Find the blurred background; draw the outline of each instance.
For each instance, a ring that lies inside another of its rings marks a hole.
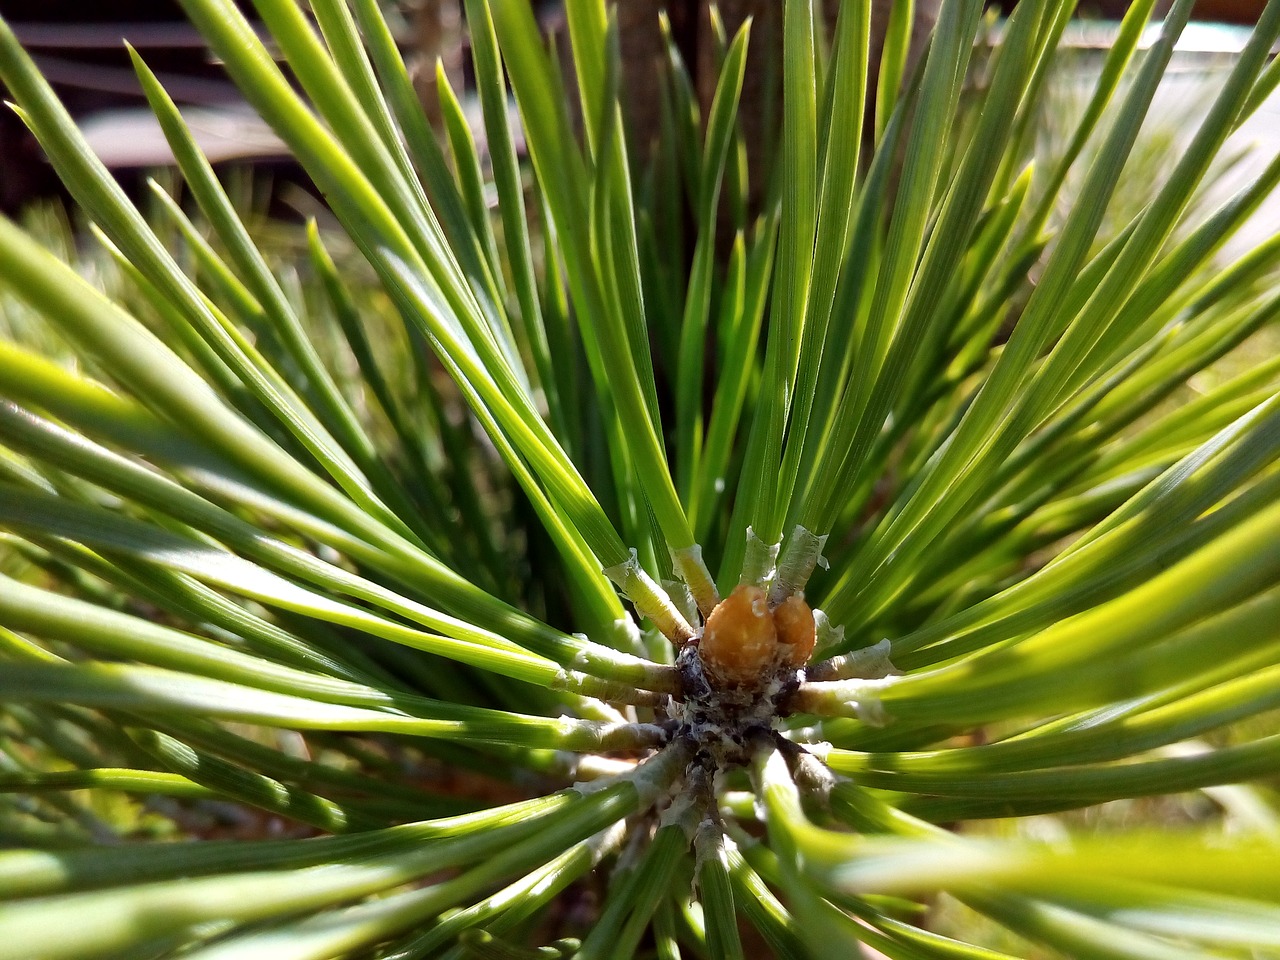
[[[137,187],[143,173],[165,167],[171,155],[145,105],[123,46],[124,39],[138,49],[180,105],[214,163],[249,163],[279,187],[307,188],[275,136],[252,114],[186,21],[176,0],[0,0],[1,12],[85,130],[93,147],[128,187]],[[708,0],[626,0],[618,6],[633,147],[643,151],[659,120],[656,64],[664,48],[657,12],[667,9],[672,36],[706,105],[713,91]],[[410,0],[385,3],[416,76],[425,109],[435,112],[434,65],[439,57],[456,90],[466,90],[469,59],[460,0]],[[761,142],[777,90],[770,80],[780,35],[780,0],[719,0],[718,7],[730,32],[748,15],[756,19],[744,97],[747,143]],[[11,216],[33,200],[60,196],[58,181],[18,118],[8,109],[0,110],[0,209]],[[1220,26],[1190,30],[1180,53],[1183,70],[1207,69],[1242,44],[1246,26],[1256,18],[1265,0],[1202,0],[1196,6],[1196,19]],[[1083,49],[1104,47],[1109,40],[1105,23],[1123,15],[1127,2],[1087,0],[1079,5],[1083,24],[1070,41]],[[549,36],[564,32],[561,0],[533,0]],[[916,35],[923,40],[936,15],[938,0],[916,0]],[[882,33],[891,0],[876,0],[875,19]],[[822,0],[833,17],[839,0]]]

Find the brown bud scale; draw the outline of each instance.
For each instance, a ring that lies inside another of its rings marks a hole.
[[[774,618],[783,662],[795,669],[804,666],[812,655],[816,644],[816,626],[812,610],[801,595],[793,595],[778,605],[774,611]]]
[[[772,677],[779,667],[799,668],[809,659],[815,645],[815,628],[811,609],[800,596],[792,596],[771,612],[765,591],[757,586],[740,585],[710,613],[699,646],[699,654],[709,678],[719,686],[751,686]]]

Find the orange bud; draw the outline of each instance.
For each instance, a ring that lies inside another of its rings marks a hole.
[[[800,595],[794,595],[781,602],[774,611],[774,618],[783,661],[788,665],[797,669],[803,666],[813,654],[816,642],[816,628],[813,613],[806,601]]]
[[[720,682],[730,684],[747,684],[755,681],[772,668],[777,648],[777,632],[764,589],[748,585],[740,585],[712,611],[706,622],[704,633],[699,645],[699,654],[709,675]]]

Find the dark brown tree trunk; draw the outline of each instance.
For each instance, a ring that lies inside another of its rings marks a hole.
[[[644,150],[656,135],[660,121],[658,73],[664,56],[658,13],[667,9],[673,35],[692,76],[705,118],[717,84],[709,12],[711,4],[703,0],[627,0],[617,6],[623,56],[628,119],[634,145]],[[716,4],[731,36],[749,16],[753,19],[752,38],[741,101],[741,121],[748,146],[753,195],[763,188],[763,146],[773,138],[769,126],[779,121],[781,104],[781,85],[771,81],[781,61],[783,4],[780,0],[721,0]],[[920,55],[936,20],[941,0],[916,0],[912,42],[912,61]],[[872,0],[871,90],[879,67],[879,55],[893,0]],[[827,23],[833,26],[839,7],[839,0],[821,0]]]
[[[438,125],[442,122],[436,75],[436,62],[438,57],[455,92],[462,92],[463,70],[462,20],[461,0],[415,0],[407,9],[412,31],[410,43],[415,55],[411,62],[411,74],[419,99],[433,124]]]

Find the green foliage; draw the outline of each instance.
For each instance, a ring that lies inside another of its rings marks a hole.
[[[779,142],[763,145],[770,177],[752,176],[741,118],[751,32],[712,19],[717,84],[704,118],[674,43],[664,68],[661,130],[650,144],[627,131],[617,26],[602,0],[567,0],[574,85],[540,35],[527,0],[466,0],[484,148],[443,71],[436,74],[444,130],[432,131],[376,0],[255,0],[271,49],[230,0],[182,0],[213,52],[321,190],[331,211],[300,232],[269,223],[205,160],[175,103],[136,52],[135,67],[182,175],[138,207],[102,167],[9,29],[0,22],[0,77],[78,204],[79,236],[54,214],[0,226],[0,942],[0,958],[177,957],[827,957],[871,948],[891,958],[1280,956],[1280,819],[1273,785],[1280,770],[1280,360],[1274,356],[1279,240],[1227,263],[1221,253],[1280,179],[1280,161],[1215,209],[1208,201],[1225,143],[1275,86],[1280,3],[1272,2],[1205,113],[1174,156],[1149,151],[1148,112],[1193,4],[1179,0],[1141,52],[1152,0],[1133,4],[1076,118],[1049,117],[1070,3],[1024,0],[987,45],[979,0],[946,0],[923,59],[910,57],[911,4],[895,4],[879,74],[869,76],[871,3],[845,2],[829,31],[810,0],[784,4]],[[702,661],[698,639],[722,592],[757,586],[771,611],[797,595],[812,605],[818,651],[800,672],[785,660],[794,634],[775,627],[757,679],[730,683]],[[507,114],[515,104],[530,165],[523,170]],[[981,921],[922,923],[933,906]],[[1123,830],[1098,805],[1126,803]]]

